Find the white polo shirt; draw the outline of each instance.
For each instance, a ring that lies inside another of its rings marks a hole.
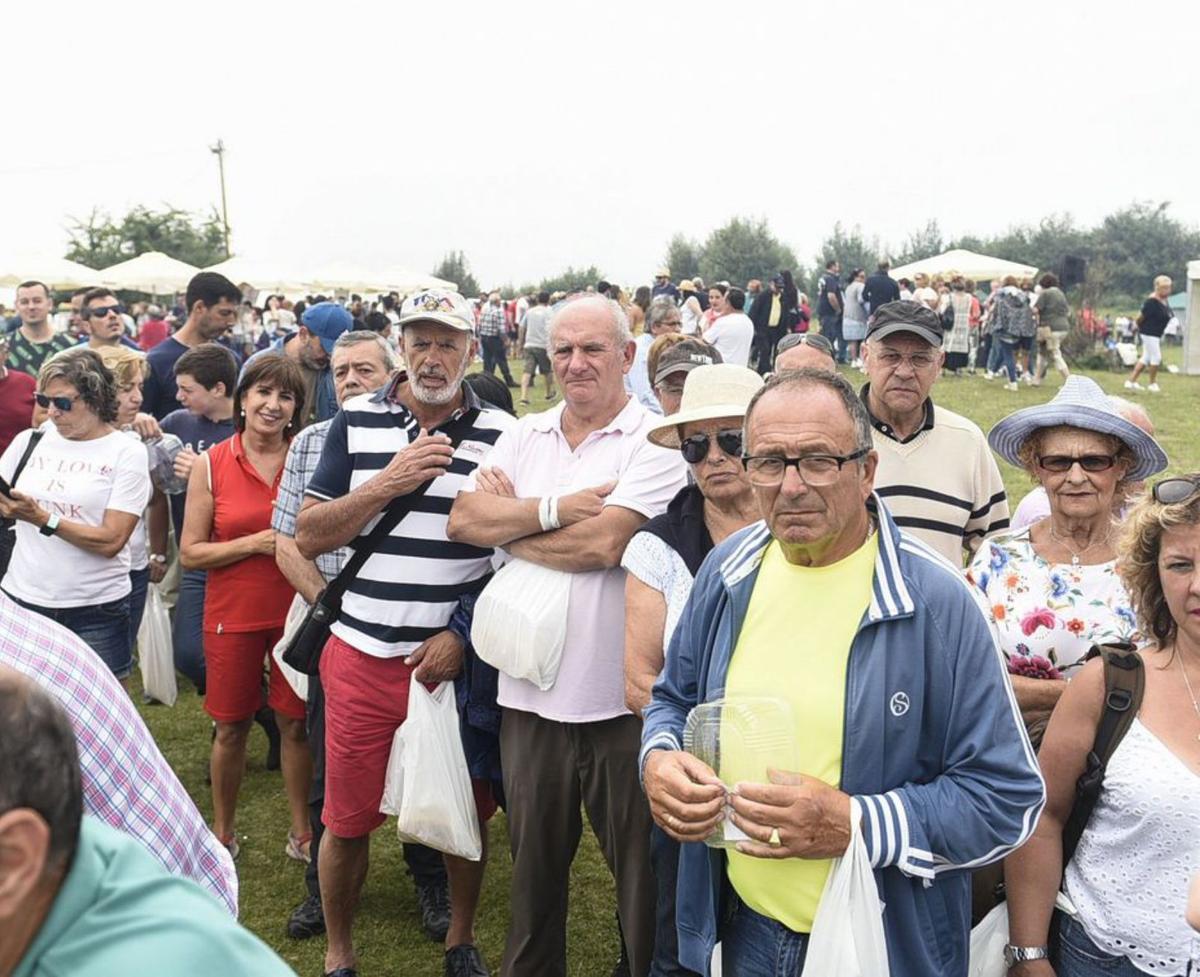
[[[686,481],[686,467],[680,454],[652,445],[645,435],[657,419],[632,397],[608,425],[591,433],[573,452],[560,428],[565,403],[539,414],[528,415],[499,437],[485,465],[503,470],[520,498],[567,494],[613,481],[617,483],[604,506],[621,506],[650,518],[660,514]],[[624,678],[624,569],[618,568],[574,573],[571,586],[566,641],[557,680],[552,688],[543,692],[532,683],[500,674],[498,701],[503,707],[535,713],[543,718],[564,722],[594,722],[626,714]],[[462,490],[474,491],[476,478],[472,473]]]

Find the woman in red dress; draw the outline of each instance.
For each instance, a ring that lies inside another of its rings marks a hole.
[[[245,764],[247,738],[256,712],[261,709],[264,665],[269,667],[267,705],[275,710],[282,738],[282,767],[291,820],[286,853],[293,858],[307,860],[310,835],[306,802],[313,768],[305,734],[305,705],[271,661],[271,652],[282,633],[293,590],[276,565],[271,515],[290,440],[302,416],[306,388],[299,368],[285,356],[266,356],[249,365],[241,377],[234,398],[236,434],[207,451],[191,471],[180,553],[183,568],[208,571],[203,626],[207,676],[205,708],[216,724],[211,759],[215,834],[236,857],[235,809]]]

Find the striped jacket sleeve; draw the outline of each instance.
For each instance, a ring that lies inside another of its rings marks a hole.
[[[1045,801],[1044,784],[1009,681],[1003,656],[980,606],[963,579],[953,611],[941,614],[926,640],[944,642],[941,650],[953,670],[951,698],[944,742],[944,772],[927,783],[908,783],[879,795],[856,795],[851,802],[861,816],[863,835],[874,867],[895,866],[907,875],[930,880],[942,872],[973,869],[998,861],[1029,839]]]
[[[979,438],[977,446],[977,453],[975,482],[975,497],[972,501],[972,510],[964,528],[963,543],[970,556],[974,554],[985,537],[1008,527],[1010,513],[1005,488],[997,463],[985,440]]]

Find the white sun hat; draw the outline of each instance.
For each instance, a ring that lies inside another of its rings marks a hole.
[[[764,382],[761,376],[744,366],[724,363],[698,366],[687,374],[679,411],[664,418],[649,431],[647,436],[651,443],[667,448],[678,448],[680,444],[679,426],[692,422],[724,418],[743,418],[751,399]]]

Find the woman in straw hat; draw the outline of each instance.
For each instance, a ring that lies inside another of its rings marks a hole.
[[[695,573],[716,543],[760,518],[749,481],[741,461],[744,416],[749,401],[764,381],[749,368],[726,363],[694,367],[688,374],[678,411],[669,415],[647,433],[650,441],[664,448],[680,451],[690,467],[692,480],[670,503],[667,512],[645,523],[629,542],[621,563],[626,570],[625,682],[627,706],[640,716],[664,662],[664,652],[690,593]],[[658,885],[658,922],[654,973],[686,974],[677,961],[674,920],[678,846],[655,825],[651,838],[651,857]]]
[[[1013,677],[1014,688],[1026,722],[1035,733],[1043,727],[1070,677],[1094,643],[1131,640],[1139,636],[1131,604],[1116,567],[1116,523],[1128,486],[1164,469],[1168,459],[1153,437],[1120,415],[1094,380],[1072,374],[1049,403],[1019,410],[1001,420],[989,433],[989,445],[1004,459],[1023,468],[1047,491],[1050,515],[1023,529],[999,534],[982,546],[968,570],[969,577],[984,593]]]

